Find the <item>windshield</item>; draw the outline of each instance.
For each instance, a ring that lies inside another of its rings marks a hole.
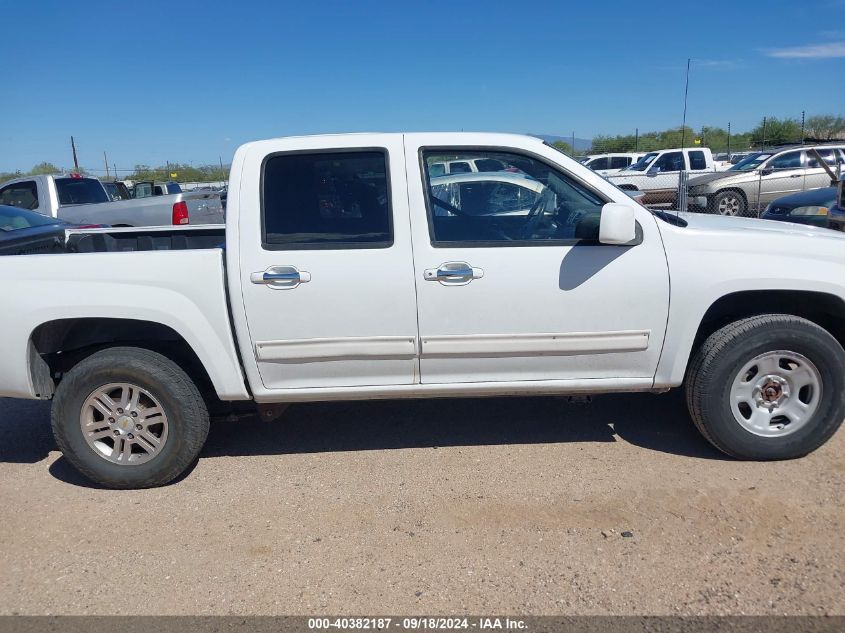
[[[658,155],[658,152],[651,152],[642,157],[641,159],[627,168],[626,170],[635,171],[646,171]]]
[[[728,171],[750,171],[755,169],[761,165],[766,160],[772,156],[771,154],[761,153],[755,153],[746,157],[735,165],[728,169]]]
[[[108,202],[111,200],[102,185],[98,180],[89,178],[56,178],[55,182],[60,205],[66,205],[87,204]]]
[[[58,225],[62,223],[59,220],[33,212],[29,212],[18,208],[6,206],[0,206],[0,231],[7,232],[39,226],[52,225]]]

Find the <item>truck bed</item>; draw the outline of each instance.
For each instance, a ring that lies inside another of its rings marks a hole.
[[[66,232],[66,252],[75,253],[196,250],[225,248],[225,225],[206,225],[201,227],[157,227],[90,229],[73,229]]]

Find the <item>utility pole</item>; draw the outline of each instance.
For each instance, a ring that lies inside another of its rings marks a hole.
[[[107,156],[105,150],[103,153],[105,166],[106,168],[107,175],[107,179],[110,179],[109,166],[107,160]],[[115,176],[116,178],[116,173]]]
[[[573,130],[571,138],[572,140],[571,146],[572,148],[572,153],[573,157],[576,153],[575,148],[575,133]]]
[[[71,137],[72,152],[75,170],[78,174],[79,170],[76,148],[75,145],[74,138],[72,135]]]
[[[766,131],[766,127],[767,119],[764,115],[763,121],[762,130],[761,151],[764,151],[765,147]]]
[[[222,161],[222,157],[220,155],[219,157],[219,161],[221,173],[221,180],[225,182],[226,182],[226,174],[223,167]]]
[[[803,145],[805,141],[805,111],[802,110],[801,125],[801,144]]]
[[[691,58],[688,58],[687,63],[686,78],[684,98],[683,118],[682,127],[682,131],[681,148],[685,147],[685,128],[686,124],[687,104],[688,91],[689,81],[689,77]]]
[[[635,152],[637,152],[639,151],[638,146],[638,128],[635,128]]]

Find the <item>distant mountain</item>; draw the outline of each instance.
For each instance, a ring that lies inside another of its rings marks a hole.
[[[572,137],[543,134],[528,134],[541,139],[549,143],[553,143],[557,141],[563,141],[572,145]],[[592,140],[575,137],[574,141],[575,145],[574,147],[575,151],[582,151],[591,149],[592,145]]]

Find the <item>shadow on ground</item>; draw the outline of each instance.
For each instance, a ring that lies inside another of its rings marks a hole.
[[[237,422],[219,421],[213,424],[202,458],[223,456],[266,455],[430,447],[578,442],[614,442],[619,439],[646,449],[678,455],[710,459],[725,459],[697,433],[688,417],[681,392],[677,390],[668,394],[622,394],[596,397],[591,404],[576,404],[557,397],[407,400],[297,404],[291,406],[279,420],[270,423],[252,417]],[[56,447],[50,431],[48,403],[0,399],[0,462],[34,463],[42,460]],[[61,457],[49,469],[56,478],[77,485],[90,485]]]

